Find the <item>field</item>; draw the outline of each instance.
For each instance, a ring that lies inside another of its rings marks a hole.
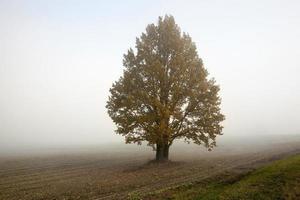
[[[195,183],[225,174],[233,174],[238,176],[249,172],[272,161],[300,153],[300,142],[294,141],[295,142],[275,143],[271,143],[267,145],[260,145],[253,147],[252,145],[244,146],[242,145],[233,147],[229,146],[221,146],[212,152],[208,152],[198,147],[185,145],[187,146],[176,145],[171,152],[171,162],[163,164],[154,164],[149,162],[153,157],[154,153],[148,148],[138,147],[124,147],[108,146],[100,148],[88,149],[81,148],[76,150],[58,151],[54,153],[17,156],[2,156],[0,163],[0,199],[7,200],[52,199],[50,200],[85,199],[99,200],[102,199],[137,199],[141,198],[150,199],[156,199],[160,197],[151,195],[161,191],[167,191],[171,188],[184,186]]]
[[[226,172],[210,178],[196,182],[171,188],[164,190],[158,191],[145,197],[144,199],[154,199],[159,200],[170,199],[201,200],[269,200],[280,199],[295,200],[300,199],[300,155],[296,155],[272,162],[266,166],[260,168],[250,172],[238,173],[234,173],[232,170],[230,173]]]

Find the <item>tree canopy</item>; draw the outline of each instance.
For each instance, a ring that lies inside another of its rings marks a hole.
[[[149,145],[156,149],[156,160],[164,160],[168,159],[169,148],[175,139],[183,138],[186,142],[193,142],[197,144],[202,144],[210,150],[216,145],[216,136],[222,134],[222,127],[221,123],[225,118],[220,109],[221,98],[218,96],[219,88],[214,79],[209,79],[207,70],[204,68],[202,60],[198,55],[195,44],[189,35],[181,32],[173,17],[167,15],[164,17],[159,17],[157,24],[149,24],[144,32],[140,37],[136,39],[136,50],[130,48],[126,54],[124,54],[123,64],[125,68],[123,74],[118,81],[115,82],[110,90],[110,95],[107,104],[108,113],[117,126],[116,133],[124,135],[127,143],[136,143],[141,144],[142,141],[147,141]]]

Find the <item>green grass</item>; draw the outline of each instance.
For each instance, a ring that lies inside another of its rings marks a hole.
[[[300,199],[300,155],[296,155],[282,160],[276,161],[266,166],[247,174],[236,174],[228,173],[212,179],[188,185],[182,186],[151,195],[150,199],[164,199],[187,200],[281,200],[279,199],[295,200]]]

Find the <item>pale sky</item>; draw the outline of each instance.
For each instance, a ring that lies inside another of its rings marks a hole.
[[[242,1],[238,0],[158,1],[121,1],[31,0],[0,0],[0,149],[25,146],[70,145],[77,144],[97,144],[123,141],[122,137],[114,133],[115,126],[108,115],[105,106],[112,83],[122,75],[122,55],[131,47],[135,47],[135,38],[143,32],[147,24],[157,22],[158,17],[167,14],[173,15],[181,30],[190,34],[198,49],[199,54],[210,74],[221,87],[222,110],[226,117],[224,132],[224,138],[244,135],[256,137],[273,134],[300,134],[300,17],[300,0],[262,0]]]

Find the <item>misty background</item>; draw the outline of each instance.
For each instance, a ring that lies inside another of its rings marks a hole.
[[[299,114],[300,110],[300,67],[300,2],[296,0],[267,0],[245,1],[232,0],[226,1],[173,1],[169,0],[159,1],[76,1],[0,0],[0,151],[10,151],[31,148],[40,148],[79,145],[100,145],[112,143],[123,143],[124,138],[114,133],[115,126],[109,117],[105,107],[111,85],[123,74],[122,58],[128,48],[135,46],[135,38],[141,35],[148,23],[156,23],[159,15],[172,14],[183,32],[188,32],[198,48],[198,52],[210,74],[221,87],[222,111],[226,116],[224,124],[224,135],[219,137],[216,142],[240,137],[242,141],[259,140],[274,136],[284,140],[290,135],[300,136]]]

